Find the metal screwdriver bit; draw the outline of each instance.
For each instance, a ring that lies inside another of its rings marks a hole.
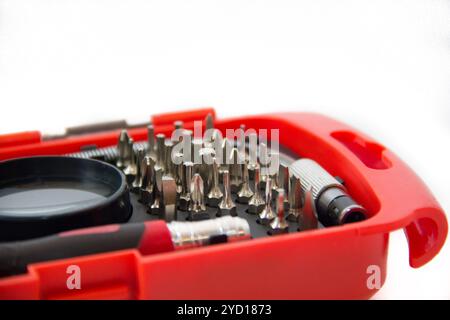
[[[191,181],[191,196],[189,208],[189,214],[190,212],[189,220],[193,221],[198,220],[202,220],[210,217],[207,214],[204,198],[204,185],[203,180],[200,175],[201,174],[195,173]]]
[[[192,136],[193,134],[191,130],[183,130],[181,143],[182,143],[183,162],[193,162],[192,157]]]
[[[139,148],[136,154],[136,174],[134,179],[131,185],[131,191],[137,194],[140,190],[142,185],[142,163],[144,159],[145,155],[145,151],[144,148]]]
[[[165,149],[164,166],[163,164],[164,171],[164,175],[167,176],[174,177],[174,163],[172,159],[172,150],[174,145],[172,141],[168,140],[166,141],[165,142]]]
[[[302,189],[300,179],[294,176],[292,176],[289,180],[290,185],[289,187],[290,191],[289,196],[289,209],[287,219],[290,221],[298,221],[298,218],[301,212],[302,200]]]
[[[153,195],[155,180],[154,182],[155,176],[154,167],[155,163],[153,159],[149,156],[145,156],[142,162],[141,168],[142,182],[142,186],[140,192],[140,202],[147,205],[153,201]]]
[[[237,202],[247,204],[253,196],[254,192],[250,189],[249,182],[249,174],[247,164],[243,163],[245,164],[242,164],[242,182],[241,187],[237,194]]]
[[[163,171],[161,167],[155,166],[155,167],[154,171],[155,175],[154,181],[155,180],[153,191],[153,202],[150,204],[148,212],[155,215],[160,215],[162,208],[163,204],[162,203],[162,181]]]
[[[201,163],[198,167],[199,171],[205,183],[205,193],[208,193],[210,191],[212,184],[212,168],[213,160],[215,157],[215,152],[214,148],[205,147],[201,149],[200,150]]]
[[[182,165],[183,167],[183,159],[184,155],[181,153],[177,153],[173,155],[173,157],[175,162],[174,165],[174,177],[176,182],[177,188],[177,192],[179,195],[182,191],[183,170]]]
[[[259,145],[259,156],[261,172],[261,181],[264,182],[266,181],[266,177],[269,175],[268,172],[268,165],[269,159],[268,148],[266,144],[262,142]]]
[[[165,135],[163,134],[157,134],[156,137],[156,165],[157,167],[164,168],[165,154]]]
[[[190,201],[191,196],[190,185],[193,175],[193,163],[191,162],[185,162],[182,166],[182,191],[179,197],[178,206],[179,209],[183,211],[187,211],[189,209]]]
[[[279,234],[288,233],[289,229],[288,231],[289,226],[285,218],[284,201],[285,197],[285,193],[283,189],[280,189],[276,192],[278,193],[276,201],[276,205],[277,215],[270,224],[270,228],[268,232],[271,235],[275,235]]]
[[[173,221],[177,219],[177,205],[176,200],[177,196],[176,189],[176,184],[175,179],[171,176],[164,175],[162,178],[162,204],[163,206],[159,213],[159,218],[160,218],[168,222]]]
[[[281,164],[280,167],[280,178],[279,176],[281,188],[283,188],[285,191],[285,203],[289,203],[290,192],[291,188],[290,181],[289,167],[285,165]]]
[[[229,164],[229,160],[232,152],[233,146],[226,136],[222,141],[221,149],[222,153],[222,157],[221,166],[223,169],[227,169]]]
[[[230,174],[228,170],[224,170],[223,173],[223,184],[224,190],[223,197],[221,201],[218,206],[218,209],[217,216],[223,216],[228,215],[237,216],[237,211],[236,206],[232,199],[231,194],[230,178]]]
[[[116,162],[116,166],[121,169],[125,168],[128,164],[130,160],[129,148],[129,144],[130,138],[128,134],[127,130],[122,130],[120,133],[117,147],[118,153],[118,157]]]
[[[272,180],[270,176],[266,176],[265,197],[265,206],[263,210],[259,215],[258,217],[259,217],[258,221],[260,224],[267,225],[274,219],[275,219],[276,215],[273,211],[271,206],[272,198]]]
[[[213,158],[212,171],[212,183],[210,191],[207,196],[207,204],[212,207],[217,207],[219,204],[223,196],[223,194],[220,188],[219,183],[219,166],[216,158]]]
[[[237,148],[233,148],[230,157],[229,161],[230,169],[230,180],[231,192],[236,194],[239,190],[241,184],[242,172],[242,162],[243,162],[240,154]]]
[[[310,230],[318,228],[318,219],[317,215],[312,187],[305,192],[304,204],[298,216],[299,231]]]
[[[130,139],[127,147],[127,151],[130,155],[130,160],[128,164],[123,171],[126,177],[128,183],[131,184],[133,181],[136,175],[137,171],[137,163],[136,154],[133,149],[134,142],[133,139]]]
[[[147,126],[147,141],[148,145],[147,150],[147,155],[151,157],[156,161],[155,142],[154,126],[151,124]]]
[[[280,168],[279,154],[277,153],[271,153],[270,162],[271,160],[270,167],[275,167],[275,172],[273,173],[271,173],[272,183],[272,189],[276,191],[280,188],[279,174]]]
[[[260,169],[261,168],[257,167],[254,170],[254,193],[248,204],[249,204],[247,211],[248,213],[257,214],[261,213],[265,206],[265,202],[263,198],[261,196],[259,187],[260,183]]]
[[[248,167],[250,180],[254,178],[254,171],[256,167],[260,168],[258,161],[258,137],[256,133],[252,132],[247,136],[248,140]]]

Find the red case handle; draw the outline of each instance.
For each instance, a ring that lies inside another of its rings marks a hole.
[[[24,132],[21,132],[5,134],[0,135],[0,149],[3,148],[20,146],[28,144],[39,143],[41,140],[41,133],[38,131],[28,131]]]
[[[357,228],[357,232],[361,234],[386,233],[403,227],[408,240],[410,265],[416,268],[425,264],[438,254],[444,244],[448,230],[448,226],[445,213],[429,190],[407,165],[393,153],[369,137],[342,123],[319,114],[305,113],[281,113],[268,115],[227,120],[221,121],[221,128],[237,128],[241,122],[252,128],[279,129],[280,144],[287,147],[301,156],[314,159],[332,174],[343,178],[349,191],[355,199],[366,207],[372,216],[367,220],[354,225],[348,225],[341,228]]]

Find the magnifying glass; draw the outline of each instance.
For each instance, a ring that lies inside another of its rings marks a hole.
[[[124,174],[114,166],[97,160],[54,156],[22,158],[0,162],[0,241],[13,241],[39,237],[73,229],[115,223],[122,223],[128,220],[132,212],[128,188]]]

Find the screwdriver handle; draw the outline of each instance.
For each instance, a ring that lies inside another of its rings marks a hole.
[[[62,259],[99,253],[137,248],[142,254],[147,255],[162,252],[170,251],[174,249],[170,233],[165,222],[160,220],[141,223],[117,224],[98,227],[87,228],[64,232],[58,234],[40,238],[23,241],[11,242],[0,244],[0,276],[25,273],[29,264],[46,261]]]

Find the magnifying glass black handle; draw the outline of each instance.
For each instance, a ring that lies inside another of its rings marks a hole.
[[[87,255],[134,248],[138,249],[142,254],[147,255],[162,252],[172,251],[174,248],[169,230],[165,221],[160,220],[141,223],[117,224],[98,227],[79,229],[41,238],[29,240],[13,242],[8,242],[0,244],[0,276],[25,273],[29,264],[34,263]]]

